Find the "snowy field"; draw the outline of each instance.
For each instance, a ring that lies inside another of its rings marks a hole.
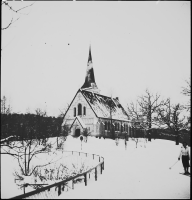
[[[190,199],[190,177],[179,174],[184,171],[180,160],[174,165],[172,169],[168,169],[178,160],[179,151],[180,153],[181,144],[177,145],[172,141],[156,139],[146,143],[146,149],[142,142],[138,143],[137,148],[135,142],[130,139],[127,142],[127,148],[125,149],[124,140],[119,139],[119,144],[117,147],[114,140],[108,139],[100,139],[92,137],[89,137],[87,143],[83,143],[81,151],[81,143],[79,138],[73,138],[69,136],[65,144],[65,151],[79,151],[97,154],[103,156],[105,160],[104,161],[105,167],[102,175],[99,175],[97,181],[93,180],[88,180],[88,184],[86,187],[83,182],[74,187],[76,189],[63,192],[60,196],[54,197],[50,196],[50,198],[69,199],[85,199],[89,198],[94,199],[106,198],[147,199]],[[16,159],[15,162],[11,156],[3,155],[1,157],[1,198],[9,198],[20,194],[24,191],[18,189],[14,181],[12,173],[13,169],[17,164]]]

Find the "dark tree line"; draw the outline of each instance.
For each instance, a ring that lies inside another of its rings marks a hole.
[[[6,138],[10,136],[16,136],[17,140],[30,139],[42,139],[52,137],[57,137],[61,135],[61,128],[62,120],[64,120],[60,117],[57,118],[53,117],[49,117],[37,114],[13,114],[9,113],[11,114],[1,114],[1,139]]]

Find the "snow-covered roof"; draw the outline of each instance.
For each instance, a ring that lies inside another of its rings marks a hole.
[[[92,92],[81,90],[81,92],[86,99],[97,116],[97,117],[106,118],[110,118],[110,112],[113,120],[114,119],[128,121],[129,119],[128,115],[120,103],[118,99],[109,97]]]

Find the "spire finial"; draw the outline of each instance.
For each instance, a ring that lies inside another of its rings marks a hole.
[[[91,44],[89,47],[89,51],[88,64],[90,60],[92,62],[91,49]]]

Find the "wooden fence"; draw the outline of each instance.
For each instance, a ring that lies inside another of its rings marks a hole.
[[[96,159],[98,159],[99,164],[92,168],[87,171],[72,177],[70,177],[65,180],[60,181],[60,182],[49,185],[27,193],[10,198],[11,199],[15,199],[34,198],[38,198],[38,195],[42,196],[43,194],[52,189],[55,188],[55,189],[53,192],[57,190],[58,196],[61,195],[62,191],[64,191],[65,187],[67,182],[71,181],[72,183],[72,189],[74,189],[75,178],[76,179],[82,176],[84,177],[84,182],[86,187],[88,183],[88,180],[90,177],[91,172],[94,172],[94,178],[97,182],[98,174],[102,174],[102,173],[104,169],[104,158],[101,156],[94,154],[90,154],[82,152],[72,151],[66,151],[72,153],[72,155],[77,154],[80,156],[83,155],[87,157],[87,156],[91,156],[93,160]],[[47,194],[44,195],[47,196]],[[48,196],[47,198],[49,198]]]

